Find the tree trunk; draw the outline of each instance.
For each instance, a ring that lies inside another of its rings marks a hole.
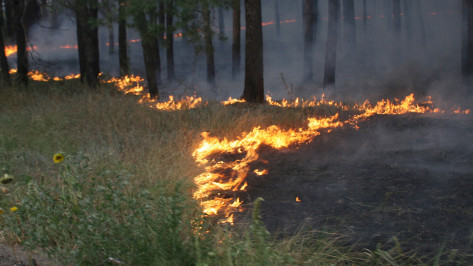
[[[412,24],[413,26],[412,20],[413,16],[412,15],[412,4],[413,4],[412,0],[403,0],[404,11],[405,21],[405,25],[406,37],[408,45],[411,46],[412,42]]]
[[[219,35],[218,33],[219,39],[223,41],[225,37],[225,33],[224,18],[223,10],[222,1],[220,1],[220,4],[217,9],[218,13],[218,27]]]
[[[109,50],[109,54],[114,54],[115,52],[115,47],[114,34],[113,23],[111,22],[109,22],[107,26],[108,28],[108,36]]]
[[[83,28],[81,20],[78,16],[77,10],[76,12],[76,30],[78,50],[79,63],[80,71],[80,81],[83,82],[85,81],[87,64],[86,62],[85,51],[85,42],[84,38],[85,34],[83,31]]]
[[[314,48],[317,44],[317,40],[318,36],[320,18],[319,13],[319,1],[317,0],[313,0],[313,33],[313,40]]]
[[[462,57],[462,74],[464,83],[467,85],[470,93],[473,87],[473,3],[469,0],[462,0],[462,4],[463,24]]]
[[[215,86],[215,65],[214,54],[213,39],[213,35],[211,27],[210,14],[210,8],[208,5],[204,5],[202,10],[204,25],[203,29],[204,35],[205,49],[207,64],[207,81],[210,85]]]
[[[263,42],[262,27],[261,0],[245,0],[245,10],[246,32],[245,55],[245,83],[242,98],[249,102],[256,102],[261,103],[265,102],[264,96],[263,55]]]
[[[154,55],[156,52],[156,37],[151,34],[145,33],[141,35],[142,39],[142,46],[146,73],[150,97],[155,99],[159,97],[158,90],[158,79],[156,73],[158,72],[157,67],[156,58]]]
[[[329,12],[328,33],[326,45],[325,64],[324,76],[324,80],[323,85],[324,89],[329,89],[334,88],[335,84],[336,64],[336,54],[338,37],[339,11],[338,13],[340,3],[339,0],[329,0]]]
[[[281,28],[280,23],[280,15],[279,4],[279,0],[274,0],[275,12],[275,22],[274,20],[276,32],[277,37],[280,37]]]
[[[401,59],[401,5],[400,0],[393,0],[393,60],[395,64],[399,64]]]
[[[354,0],[343,0],[344,25],[344,35],[346,47],[351,48],[355,48],[356,46],[356,32],[355,19],[354,4]]]
[[[155,65],[154,69],[155,73],[156,80],[159,85],[162,81],[161,76],[161,66],[160,47],[158,42],[162,40],[163,32],[159,31],[157,37],[154,33],[149,33],[155,36],[150,40],[150,44],[154,50],[153,54],[148,54],[153,57],[153,61]],[[165,7],[164,3],[160,3],[159,8],[160,8],[158,13],[157,10],[153,9],[148,12],[149,21],[149,25],[154,25],[158,19],[161,26],[165,26]],[[153,30],[148,27],[148,31]]]
[[[366,35],[367,29],[367,21],[368,17],[367,10],[367,4],[366,0],[363,0],[363,30]]]
[[[14,5],[13,1],[9,0],[4,0],[5,6],[5,16],[6,28],[6,32],[8,37],[13,37],[13,30],[14,20],[13,15],[15,11],[14,10]]]
[[[314,31],[313,28],[314,24],[313,5],[313,0],[304,0],[304,11],[303,15],[304,19],[304,78],[304,82],[311,81],[313,80],[313,35]]]
[[[425,51],[427,48],[427,43],[425,26],[423,18],[422,6],[420,0],[414,0],[415,7],[416,13],[415,17],[417,17],[421,33],[421,43]]]
[[[386,26],[388,30],[392,30],[392,18],[393,12],[392,8],[393,6],[392,1],[395,1],[393,0],[384,0],[384,15],[386,23]]]
[[[233,28],[232,51],[232,78],[235,79],[237,75],[238,75],[240,71],[241,55],[241,9],[240,0],[234,0],[233,5]]]
[[[14,0],[14,7],[15,11],[14,20],[15,31],[17,46],[17,68],[18,66],[17,74],[18,82],[24,85],[28,85],[28,64],[27,41],[26,34],[23,21],[23,16],[25,8],[25,4],[24,0]]]
[[[119,6],[118,35],[118,41],[119,58],[120,76],[124,76],[129,74],[129,70],[128,49],[127,37],[126,20],[125,12],[124,8],[125,0],[119,0]]]
[[[3,35],[4,29],[4,25],[3,20],[1,25],[0,23],[0,62],[2,81],[6,84],[10,84],[9,64],[5,53],[5,45]]]
[[[173,4],[173,0],[171,0],[167,3],[166,22],[166,34],[167,48],[166,52],[167,58],[167,79],[172,82],[175,78],[174,55],[174,37],[173,14],[174,10]]]

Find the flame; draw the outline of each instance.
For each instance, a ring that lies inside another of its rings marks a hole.
[[[144,88],[141,84],[144,80],[144,79],[138,76],[130,75],[128,75],[121,78],[112,78],[109,80],[105,82],[109,83],[113,83],[122,91],[126,94],[140,95],[144,93]]]
[[[220,102],[224,105],[229,105],[237,103],[242,103],[247,102],[243,99],[235,99],[231,97],[229,97],[229,99],[225,101]]]
[[[255,127],[251,132],[241,134],[236,140],[220,139],[211,136],[207,131],[202,133],[202,140],[198,148],[194,150],[193,155],[194,159],[199,165],[204,167],[204,172],[194,178],[197,189],[193,194],[194,198],[200,202],[204,212],[209,215],[223,217],[223,221],[232,224],[234,223],[233,213],[243,210],[241,200],[237,195],[237,191],[244,191],[247,185],[246,179],[250,170],[250,165],[259,159],[258,149],[263,145],[269,146],[275,149],[284,149],[291,146],[303,144],[309,142],[315,137],[323,133],[330,133],[333,129],[347,125],[357,127],[357,123],[365,120],[374,115],[398,115],[410,113],[440,112],[432,107],[432,102],[430,98],[421,104],[416,104],[413,93],[401,101],[396,99],[394,101],[382,100],[373,105],[367,101],[360,105],[355,105],[355,109],[360,113],[340,122],[338,114],[323,118],[308,118],[308,123],[306,128],[284,130],[275,125],[265,128]],[[323,98],[319,101],[306,101],[297,99],[291,102],[286,101],[274,102],[269,96],[267,100],[270,104],[283,107],[298,107],[317,106],[323,104],[342,106],[342,104],[329,101]],[[218,155],[233,154],[237,155],[237,159],[230,161],[221,161]],[[256,169],[252,171],[258,175],[267,174],[267,170]]]
[[[300,198],[297,196],[296,198],[296,202],[301,202]]]
[[[15,45],[11,45],[9,46],[5,46],[5,54],[7,57],[13,54],[17,53],[17,46]]]

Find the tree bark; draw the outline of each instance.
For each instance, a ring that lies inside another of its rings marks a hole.
[[[354,5],[354,0],[343,0],[344,25],[344,35],[346,47],[353,48],[357,47],[356,46],[356,30],[355,21],[354,16],[355,18]]]
[[[4,21],[3,19],[0,25],[0,64],[2,76],[2,81],[6,84],[10,84],[11,79],[10,78],[8,61],[5,52],[5,44],[3,36],[4,28]]]
[[[150,97],[155,99],[159,97],[158,88],[158,82],[157,71],[158,73],[156,59],[154,55],[156,52],[156,37],[151,34],[145,33],[141,35],[142,39],[142,46],[146,73]]]
[[[280,21],[280,13],[279,4],[279,0],[274,0],[275,12],[275,22],[274,20],[276,32],[277,37],[280,37],[281,28]]]
[[[313,0],[304,0],[304,11],[303,15],[304,19],[304,78],[304,82],[311,81],[313,80],[313,35],[314,31],[313,29],[314,23],[313,4]]]
[[[462,74],[465,85],[467,85],[470,93],[473,88],[473,3],[469,0],[462,0],[463,27],[462,42]]]
[[[96,20],[98,19],[98,0],[79,1],[76,1],[75,11],[76,15],[77,31],[78,37],[82,40],[78,40],[79,52],[79,60],[83,60],[85,62],[80,62],[81,68],[81,81],[83,73],[85,76],[85,80],[90,88],[95,88],[98,84],[98,76],[100,73],[99,49],[98,28]]]
[[[393,60],[395,64],[399,64],[401,59],[401,4],[400,0],[393,0]]]
[[[114,54],[115,52],[114,30],[112,22],[109,22],[107,26],[108,30],[108,36],[109,50],[109,54]]]
[[[119,60],[120,76],[124,76],[129,74],[129,68],[128,49],[127,36],[126,21],[125,10],[124,3],[125,5],[125,0],[119,0],[119,5],[118,32],[118,42],[119,48],[118,46],[119,54]]]
[[[13,37],[14,32],[13,34],[14,16],[14,2],[10,0],[4,0],[5,6],[5,16],[6,28],[6,32],[8,37]]]
[[[262,15],[261,12],[261,0],[245,0],[245,10],[246,32],[245,55],[245,82],[243,94],[241,98],[249,102],[254,102],[261,103],[265,102],[264,96],[263,55]]]
[[[28,64],[27,41],[26,32],[24,27],[23,18],[25,8],[25,4],[24,0],[15,0],[13,5],[14,5],[15,14],[14,17],[15,24],[14,22],[15,33],[17,45],[17,78],[19,83],[26,86],[28,85]]]
[[[225,31],[224,20],[224,16],[223,12],[224,10],[222,4],[223,4],[221,0],[220,3],[220,4],[217,9],[218,13],[218,25],[219,35],[218,33],[219,39],[223,41],[225,37]]]
[[[173,4],[173,0],[171,0],[167,3],[166,22],[166,36],[167,48],[166,52],[167,60],[167,79],[172,82],[175,78],[174,55],[174,37],[173,14],[174,10]]]
[[[232,51],[232,78],[235,79],[237,75],[238,75],[240,71],[241,57],[241,9],[240,0],[234,0],[233,5],[233,28]]]
[[[329,89],[334,88],[335,84],[336,70],[336,55],[338,38],[339,20],[339,8],[340,4],[339,0],[329,0],[329,12],[328,33],[326,45],[325,63],[324,76],[324,80],[323,85],[324,89]]]
[[[210,85],[215,86],[215,63],[214,56],[213,37],[213,33],[211,28],[210,13],[210,8],[208,5],[204,5],[202,10],[204,26],[203,28],[204,36],[205,49],[207,64],[207,81]]]

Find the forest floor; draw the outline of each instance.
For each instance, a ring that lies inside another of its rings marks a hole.
[[[265,176],[248,176],[248,193],[242,197],[249,203],[259,197],[265,198],[260,211],[268,231],[282,235],[289,235],[299,230],[314,230],[334,233],[341,236],[346,244],[362,250],[366,248],[371,250],[395,248],[420,257],[440,256],[445,259],[449,256],[459,256],[465,261],[473,261],[473,121],[463,115],[452,117],[409,114],[401,116],[377,116],[360,124],[360,129],[345,127],[317,137],[310,144],[294,149],[278,151],[262,147],[259,164],[264,161],[269,173]],[[244,220],[250,215],[244,214],[239,217]]]
[[[4,242],[0,242],[0,265],[5,266],[28,266],[32,265],[36,266],[48,266],[59,265],[50,259],[48,259],[46,255],[35,252],[34,253],[25,251],[20,247],[13,247]]]

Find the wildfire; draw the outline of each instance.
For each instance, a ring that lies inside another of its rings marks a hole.
[[[351,125],[356,127],[358,123],[365,120],[374,115],[399,115],[407,113],[416,113],[439,112],[439,110],[431,108],[432,104],[430,99],[420,104],[416,104],[413,93],[402,100],[382,100],[373,105],[367,101],[360,105],[355,105],[355,109],[359,110],[359,114],[353,116],[345,121],[339,121],[339,114],[324,118],[309,118],[306,128],[284,130],[274,125],[263,129],[256,126],[250,133],[244,133],[234,140],[213,138],[207,131],[202,133],[203,140],[193,154],[194,159],[199,165],[204,166],[204,172],[194,178],[197,188],[193,195],[202,205],[204,213],[214,216],[218,215],[223,217],[223,222],[233,224],[233,213],[243,210],[241,199],[237,196],[239,191],[244,191],[247,185],[246,180],[250,173],[260,176],[267,174],[267,170],[256,169],[251,171],[251,164],[259,159],[258,149],[263,145],[269,146],[275,149],[283,149],[309,142],[323,132],[328,133],[334,129],[346,125]],[[305,101],[296,99],[295,101],[275,103],[270,98],[266,98],[270,104],[284,107],[316,106],[324,103],[343,106],[342,104],[328,101],[323,98],[319,101]],[[226,154],[235,155],[236,159],[232,161],[223,161],[219,156]]]

